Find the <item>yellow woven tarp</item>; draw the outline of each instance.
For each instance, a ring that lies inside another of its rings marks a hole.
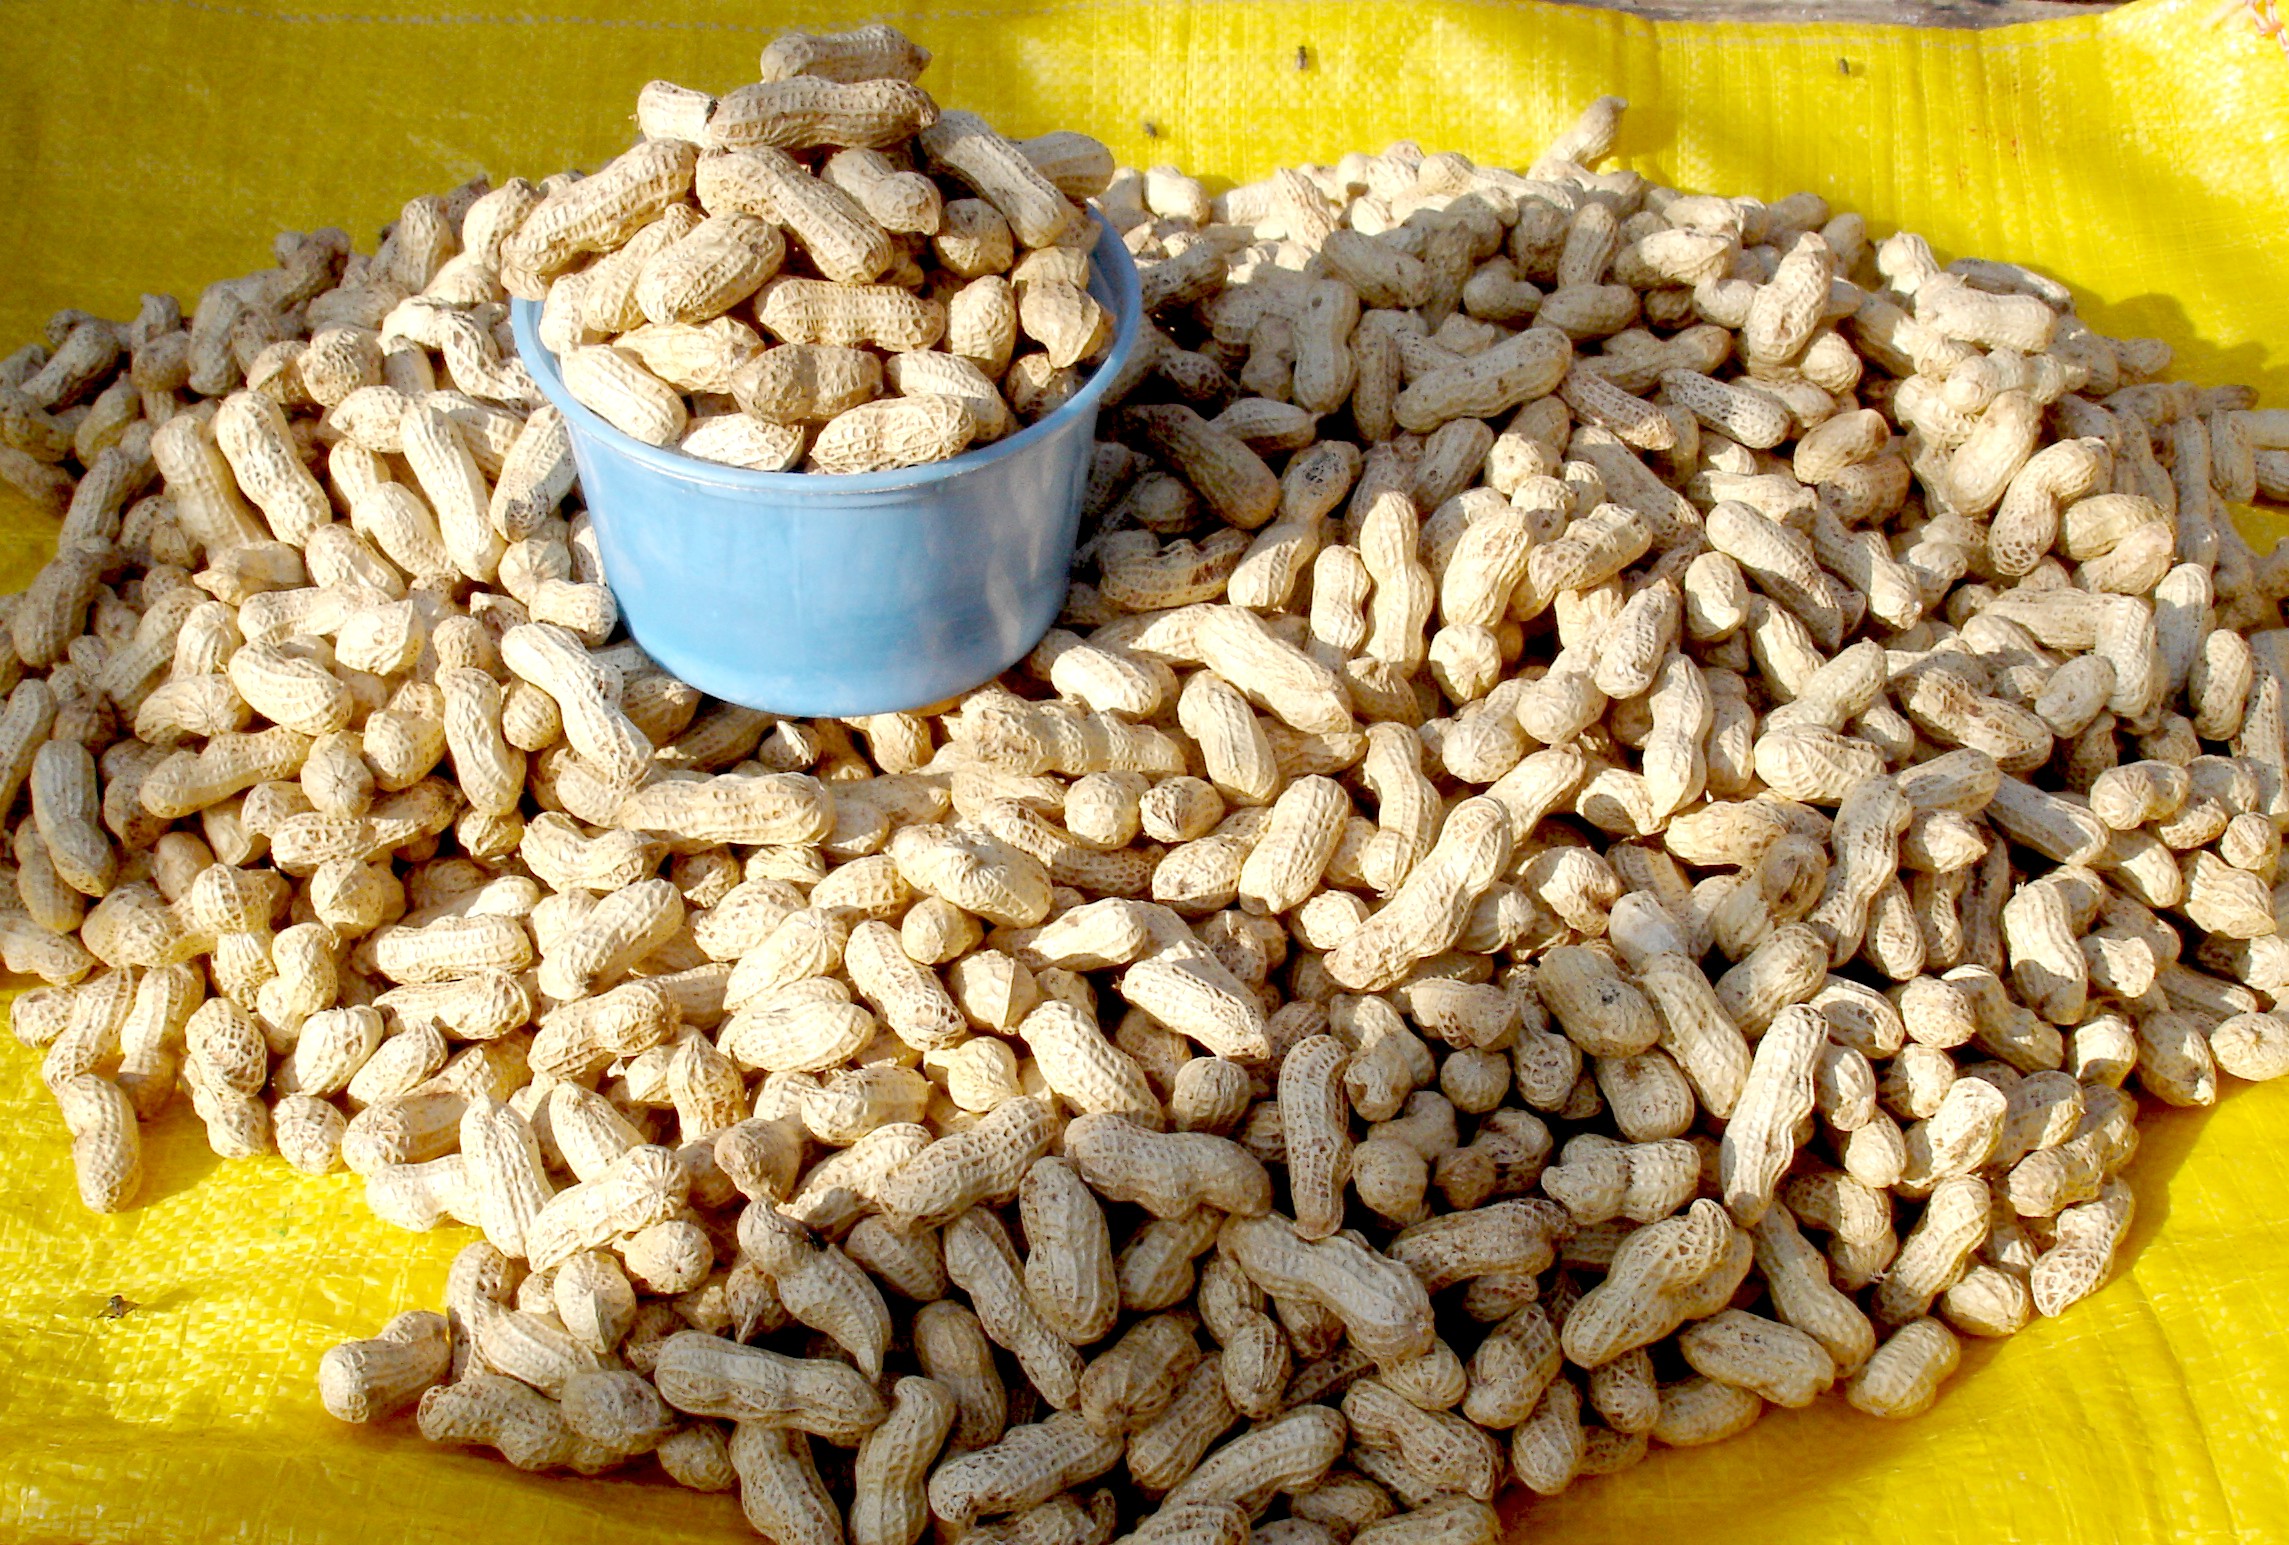
[[[2238,25],[2208,27],[2212,0],[2147,0],[2115,13],[1990,32],[1650,23],[1517,0],[1387,0],[1351,5],[1264,0],[962,0],[888,13],[938,52],[926,85],[1020,133],[1079,126],[1123,156],[1237,178],[1406,136],[1503,165],[1521,163],[1588,98],[1615,91],[1635,102],[1621,142],[1628,163],[1684,187],[1777,196],[1806,187],[1941,249],[2029,261],[2071,282],[2095,325],[2169,338],[2191,378],[2256,382],[2270,405],[2289,405],[2289,60]],[[409,1306],[436,1306],[461,1229],[408,1237],[368,1218],[356,1179],[306,1180],[275,1160],[218,1164],[184,1113],[153,1129],[145,1203],[122,1217],[94,1219],[78,1210],[62,1130],[26,1052],[0,1042],[0,1126],[12,1139],[0,1180],[0,1537],[35,1540],[554,1541],[739,1539],[737,1505],[650,1481],[533,1479],[391,1428],[346,1429],[319,1411],[310,1380],[320,1350]],[[264,266],[274,230],[341,223],[367,244],[404,199],[471,176],[593,165],[625,144],[634,92],[655,75],[720,89],[750,77],[759,42],[780,23],[861,20],[866,11],[724,0],[589,1],[579,19],[542,19],[509,0],[463,0],[448,13],[406,0],[221,3],[0,3],[0,353],[65,304],[126,317],[147,288],[193,298],[204,283]],[[1670,1453],[1529,1511],[1524,1535],[1549,1541],[2258,1541],[2288,1538],[2289,1089],[2240,1090],[2213,1114],[2156,1117],[2132,1175],[2140,1204],[2125,1271],[2067,1318],[1973,1351],[1933,1414],[1885,1425],[1828,1401],[1710,1450]],[[0,493],[0,584],[20,586],[44,552],[51,527]]]

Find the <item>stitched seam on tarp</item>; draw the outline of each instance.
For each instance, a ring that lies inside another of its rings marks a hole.
[[[1821,30],[1820,24],[1760,23],[1696,23],[1684,18],[1641,18],[1608,11],[1643,27],[1703,32],[1705,43],[1744,49],[1864,44],[1873,37],[1904,41],[1912,38],[1916,48],[1952,52],[2020,51],[2050,47],[2063,32],[2107,25],[2128,14],[2192,8],[2174,0],[2135,2],[2110,12],[1984,28],[1927,28],[1876,23],[1850,25],[1848,30]],[[138,6],[293,25],[559,27],[579,29],[764,36],[786,30],[783,26],[716,22],[684,22],[541,15],[465,13],[425,16],[348,12],[288,12],[208,0],[130,0]],[[884,20],[925,22],[1004,19],[1022,15],[1068,15],[1160,8],[1149,0],[1079,0],[1071,2],[960,10],[929,8],[878,12]],[[1452,8],[1517,13],[1577,9],[1541,0],[1438,0]],[[1207,9],[1226,4],[1255,4],[1259,0],[1188,0]],[[2042,28],[2042,36],[2020,38],[2003,36],[2024,28]]]

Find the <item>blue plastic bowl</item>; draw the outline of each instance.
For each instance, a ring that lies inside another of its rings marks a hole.
[[[585,498],[621,615],[638,645],[674,675],[714,697],[790,716],[842,717],[909,709],[954,696],[1000,674],[1033,648],[1063,606],[1101,396],[1139,342],[1142,298],[1133,261],[1117,234],[1100,222],[1089,289],[1117,320],[1114,346],[1070,402],[1021,432],[942,463],[859,476],[763,473],[720,465],[639,442],[572,399],[553,354],[538,340],[539,305],[518,301],[511,310],[519,352],[544,394],[565,416]]]

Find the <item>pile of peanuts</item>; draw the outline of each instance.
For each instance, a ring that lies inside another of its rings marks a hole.
[[[572,397],[630,436],[699,457],[761,471],[874,472],[944,460],[1055,411],[1114,340],[1114,318],[1087,290],[1097,227],[1073,201],[1103,193],[1116,167],[1097,140],[1063,131],[1013,145],[968,112],[943,113],[913,82],[931,56],[891,28],[879,25],[834,40],[765,52],[762,81],[716,98],[662,81],[640,92],[636,117],[645,140],[590,178],[501,207],[503,223],[523,217],[500,247],[496,279],[512,296],[545,303],[539,328]],[[441,311],[491,296],[424,294]],[[754,325],[730,313],[748,302]]]
[[[1817,198],[1717,199],[1606,170],[1622,104],[1604,98],[1522,175],[1404,144],[1209,196],[1174,169],[1111,174],[1094,204],[1139,260],[1151,329],[1111,388],[1067,613],[1021,669],[948,705],[830,722],[705,701],[617,631],[557,416],[502,347],[502,298],[582,182],[417,198],[368,256],[334,230],[281,238],[277,266],[117,323],[73,312],[0,368],[0,474],[62,515],[58,555],[1,616],[0,811],[27,795],[0,895],[0,956],[44,980],[12,1013],[62,1111],[90,1208],[127,1206],[140,1180],[138,1129],[183,1090],[217,1153],[361,1174],[374,1212],[408,1229],[471,1225],[444,1303],[325,1354],[327,1409],[583,1475],[656,1459],[785,1545],[1108,1541],[1492,1545],[1509,1481],[1546,1495],[1828,1392],[1884,1418],[1927,1409],[1970,1336],[2006,1337],[2104,1283],[2129,1226],[2138,1096],[2187,1107],[2289,1068],[2280,834],[2289,821],[2289,562],[2249,551],[2226,505],[2289,494],[2289,413],[2165,379],[2166,346],[2094,333],[2052,280],[1867,231]],[[919,50],[875,29],[773,42],[765,79],[828,82]],[[1013,227],[1007,188],[948,160]]]

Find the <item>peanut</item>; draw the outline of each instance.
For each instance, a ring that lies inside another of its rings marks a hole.
[[[410,1405],[446,1376],[449,1365],[448,1328],[444,1316],[424,1311],[410,1311],[396,1317],[371,1340],[344,1342],[330,1349],[320,1361],[319,1378],[320,1396],[329,1413],[346,1422],[367,1422],[393,1415]]]

